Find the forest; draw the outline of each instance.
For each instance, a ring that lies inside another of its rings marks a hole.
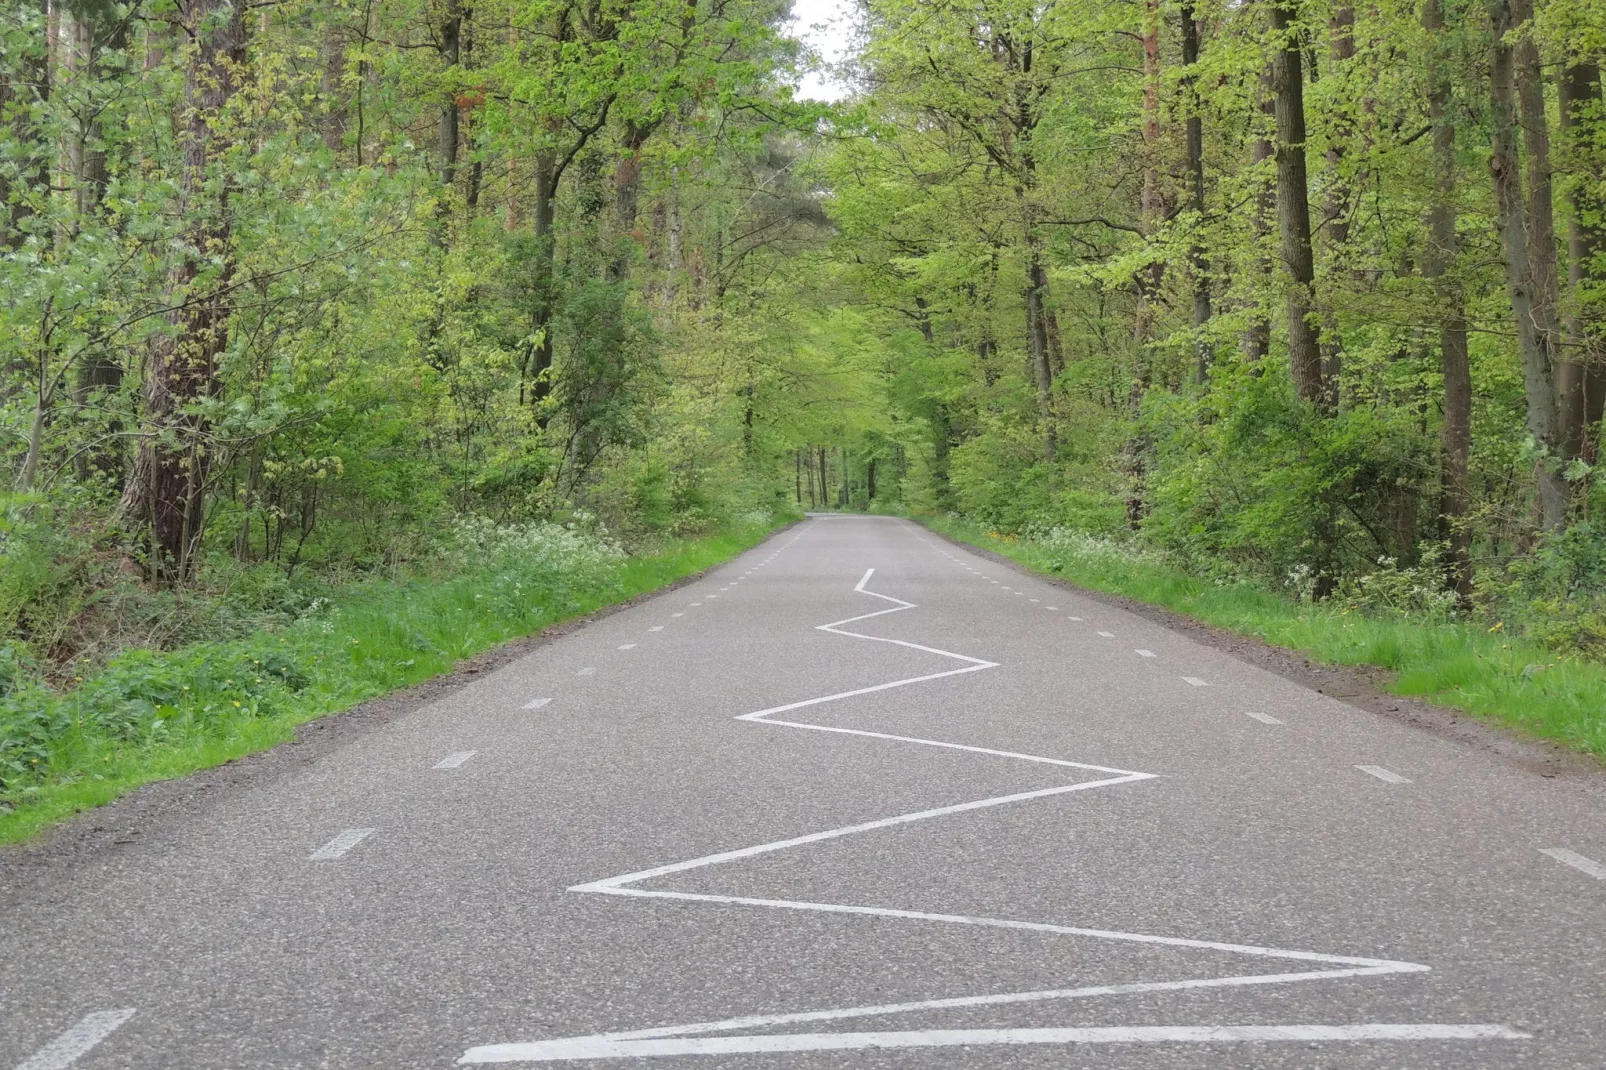
[[[489,644],[701,566],[807,509],[873,510],[925,517],[944,531],[1034,551],[1056,571],[1079,553],[1116,572],[1145,566],[1324,613],[1455,628],[1523,645],[1521,677],[1606,656],[1606,482],[1599,457],[1606,390],[1606,4],[1581,0],[861,0],[841,101],[801,100],[796,77],[814,62],[779,0],[35,0],[4,4],[0,32],[0,459],[0,807],[169,741],[237,753],[270,739],[242,721],[330,707],[422,678]],[[338,674],[343,682],[311,704],[293,697]],[[436,630],[424,618],[495,623]],[[490,575],[501,610],[477,602]],[[546,592],[534,610],[512,592]]]

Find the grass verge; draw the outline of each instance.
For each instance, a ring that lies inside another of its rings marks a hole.
[[[1300,603],[1246,584],[1218,585],[1187,574],[1159,557],[1101,539],[1071,539],[1048,543],[998,536],[962,518],[921,516],[915,519],[943,535],[1002,555],[1034,571],[1056,576],[1082,587],[1162,606],[1200,621],[1302,653],[1327,664],[1378,666],[1393,673],[1392,692],[1461,710],[1606,760],[1606,665],[1580,658],[1559,656],[1542,646],[1508,639],[1480,625],[1426,620],[1410,616],[1378,617],[1329,606]]]
[[[299,725],[449,671],[460,661],[507,641],[657,589],[713,566],[758,543],[774,529],[768,526],[737,529],[705,538],[669,543],[650,555],[627,556],[565,537],[496,548],[449,575],[360,583],[341,590],[328,604],[284,629],[230,641],[196,644],[166,653],[136,650],[123,654],[66,695],[49,695],[39,688],[9,694],[0,710],[0,753],[11,767],[0,771],[0,844],[20,841],[75,813],[102,805],[148,782],[175,778],[288,741]]]

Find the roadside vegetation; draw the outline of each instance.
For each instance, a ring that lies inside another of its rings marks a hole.
[[[1474,713],[1481,718],[1606,759],[1606,664],[1576,652],[1560,653],[1518,624],[1512,627],[1492,606],[1470,616],[1456,611],[1454,600],[1445,598],[1437,573],[1406,569],[1380,571],[1326,599],[1315,602],[1307,591],[1272,591],[1245,580],[1213,580],[1189,573],[1163,553],[1142,543],[1060,529],[1010,536],[951,515],[918,519],[945,535],[1007,557],[1033,570],[1061,578],[1082,587],[1162,606],[1211,625],[1303,653],[1326,664],[1377,666],[1393,674],[1392,691]]]
[[[724,533],[690,540],[667,539],[633,553],[583,523],[508,525],[466,520],[452,527],[430,559],[416,562],[402,575],[333,585],[278,586],[276,603],[264,606],[258,590],[253,616],[235,624],[236,637],[189,642],[168,650],[134,647],[52,690],[10,648],[0,681],[0,843],[21,839],[64,816],[108,801],[145,782],[183,775],[286,741],[307,721],[450,671],[456,663],[502,643],[655,589],[703,570],[756,543],[775,526],[768,513],[742,517]],[[212,616],[246,610],[237,590],[207,607]]]

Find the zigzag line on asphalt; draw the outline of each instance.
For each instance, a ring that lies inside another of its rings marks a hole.
[[[634,886],[655,878],[814,843],[964,812],[1156,778],[1153,774],[937,740],[774,719],[778,714],[862,695],[995,668],[999,663],[908,641],[844,630],[843,626],[918,607],[914,603],[867,589],[873,567],[859,581],[853,591],[896,604],[892,607],[816,626],[816,630],[851,638],[896,645],[965,662],[962,667],[799,701],[740,715],[735,720],[964,751],[1105,774],[1102,778],[918,811],[695,858],[570,887],[573,892],[900,919],[1037,932],[1321,964],[1327,969],[1015,992],[740,1017],[587,1036],[469,1048],[459,1064],[556,1061],[665,1055],[1009,1044],[1452,1039],[1520,1039],[1526,1035],[1492,1025],[1387,1024],[1202,1027],[1139,1027],[1096,1029],[917,1030],[901,1032],[760,1035],[692,1038],[705,1034],[924,1011],[1171,991],[1262,985],[1430,971],[1430,967],[1415,963],[988,917],[945,914],[856,905],[653,890]]]

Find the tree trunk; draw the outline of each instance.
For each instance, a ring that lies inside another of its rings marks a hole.
[[[225,110],[237,88],[237,79],[246,58],[245,0],[179,0],[178,16],[191,41],[181,129],[182,168],[179,187],[179,215],[185,222],[185,251],[168,279],[168,332],[150,344],[145,389],[144,428],[134,465],[124,489],[122,510],[127,519],[146,533],[148,557],[141,564],[151,576],[180,581],[190,576],[203,533],[206,482],[215,461],[203,418],[192,411],[194,404],[218,393],[217,359],[226,347],[230,315],[227,294],[234,266],[229,213],[229,186],[211,187],[211,165],[226,147]],[[202,277],[207,264],[217,264],[215,277]]]
[[[1432,150],[1435,178],[1429,213],[1429,241],[1423,256],[1423,274],[1433,282],[1439,315],[1439,339],[1443,379],[1442,480],[1440,511],[1444,536],[1448,544],[1447,580],[1464,604],[1472,595],[1469,459],[1470,455],[1472,387],[1468,351],[1468,331],[1462,286],[1451,274],[1459,249],[1456,227],[1456,127],[1449,113],[1453,89],[1453,72],[1445,36],[1443,0],[1425,0],[1422,21],[1433,47],[1428,113],[1432,129]]]
[[[1184,0],[1179,14],[1182,43],[1183,82],[1187,111],[1185,134],[1187,165],[1190,183],[1190,206],[1194,213],[1195,236],[1190,246],[1190,263],[1193,286],[1193,322],[1196,356],[1195,381],[1201,385],[1207,382],[1211,357],[1211,346],[1203,331],[1212,315],[1211,291],[1207,256],[1201,236],[1205,215],[1205,188],[1201,105],[1195,76],[1190,69],[1199,62],[1199,32],[1194,0]]]
[[[1599,205],[1591,202],[1582,181],[1574,182],[1568,204],[1568,293],[1563,356],[1557,368],[1558,436],[1563,462],[1577,458],[1593,464],[1606,392],[1606,357],[1596,323],[1583,292],[1586,284],[1595,282],[1591,263],[1606,247],[1606,233],[1597,221]],[[1588,150],[1601,125],[1595,112],[1601,105],[1600,65],[1592,60],[1575,60],[1567,65],[1559,77],[1560,118],[1569,169],[1579,176],[1590,175]],[[1575,497],[1586,488],[1576,487]]]
[[[1344,171],[1345,158],[1356,129],[1355,117],[1351,112],[1351,102],[1346,99],[1342,103],[1328,132],[1327,164],[1333,176],[1327,190],[1324,212],[1332,256],[1342,264],[1347,255],[1350,233],[1349,215],[1354,185]],[[1330,75],[1339,80],[1341,95],[1347,90],[1347,69],[1355,54],[1354,32],[1355,10],[1346,3],[1338,7],[1331,18],[1329,47]],[[1329,394],[1327,404],[1331,409],[1338,406],[1343,352],[1336,315],[1330,311],[1324,319],[1327,331],[1321,342],[1324,390]]]
[[[544,151],[538,155],[535,166],[535,192],[534,229],[536,264],[532,338],[527,364],[530,404],[537,404],[550,396],[554,347],[552,329],[556,295],[555,260],[556,245],[554,232],[556,195],[559,177],[555,153]]]
[[[1516,25],[1512,0],[1489,0],[1488,9],[1493,37],[1490,71],[1492,136],[1490,161],[1510,298],[1524,374],[1528,430],[1546,454],[1536,467],[1542,525],[1552,531],[1566,525],[1567,489],[1553,462],[1558,452],[1552,344],[1554,337],[1543,322],[1545,298],[1535,292],[1539,284],[1531,259],[1529,206],[1525,208],[1518,145],[1518,88],[1516,48],[1506,39]]]
[[[1272,260],[1264,251],[1268,246],[1276,204],[1275,179],[1269,182],[1257,178],[1258,187],[1250,220],[1256,299],[1250,313],[1244,342],[1246,361],[1257,365],[1269,355],[1271,338],[1271,317],[1261,298],[1267,292],[1275,270]],[[1268,64],[1260,73],[1260,107],[1266,127],[1275,128],[1275,102],[1271,84],[1271,68]],[[1274,155],[1274,142],[1269,138],[1256,136],[1252,149],[1252,162],[1258,172]]]
[[[1271,6],[1273,28],[1276,35],[1272,74],[1277,132],[1277,211],[1284,267],[1289,279],[1286,298],[1292,378],[1299,397],[1327,412],[1332,408],[1332,394],[1326,382],[1318,333],[1313,322],[1315,314],[1315,279],[1309,208],[1302,58],[1299,37],[1294,24],[1294,0],[1274,0]]]
[[[454,88],[448,88],[440,107],[437,136],[438,168],[439,182],[448,197],[457,177],[459,139],[459,109]],[[463,14],[460,0],[446,0],[445,11],[440,31],[439,54],[449,79],[460,63]]]

